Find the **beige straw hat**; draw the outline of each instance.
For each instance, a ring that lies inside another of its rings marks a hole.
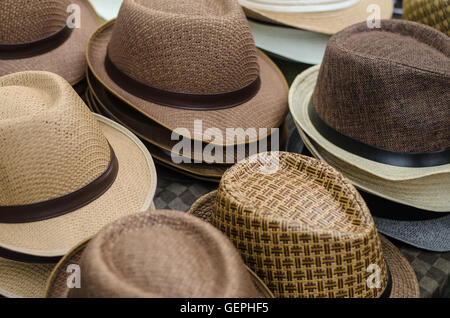
[[[79,242],[96,233],[105,225],[122,216],[149,209],[156,189],[156,173],[153,161],[145,146],[127,129],[99,115],[93,115],[73,89],[64,79],[54,73],[29,71],[0,77],[0,129],[2,137],[0,141],[0,163],[2,167],[0,175],[0,252],[9,252],[41,257],[54,257],[63,255]]]
[[[368,20],[371,14],[370,6],[375,5],[379,7],[380,11],[381,19],[388,19],[392,17],[393,11],[393,0],[324,0],[294,1],[290,3],[284,1],[281,3],[276,0],[269,1],[253,0],[239,0],[247,16],[254,19],[267,22],[287,25],[297,28],[328,34],[334,34],[353,24]],[[263,1],[265,6],[260,6]],[[324,4],[324,6],[319,7],[319,4]],[[308,9],[304,8],[308,5]]]
[[[50,298],[161,298],[255,298],[274,297],[258,277],[246,268],[238,252],[227,238],[219,231],[209,224],[182,212],[161,210],[150,213],[141,213],[123,218],[104,228],[90,241],[79,245],[61,260],[54,270],[48,282],[46,296]],[[81,288],[69,288],[66,283],[70,275],[66,272],[67,266],[72,264],[79,265]]]
[[[98,27],[100,23],[100,19],[90,4],[87,0],[46,0],[34,1],[31,6],[29,0],[1,0],[0,5],[0,76],[16,72],[37,70],[53,72],[61,76],[73,85],[83,79],[86,66],[85,48],[89,38]],[[79,28],[75,22],[80,22]],[[75,20],[79,17],[80,21]]]
[[[449,113],[448,103],[449,97],[448,82],[450,78],[450,40],[443,34],[431,28],[417,23],[391,20],[382,22],[383,32],[368,30],[364,24],[356,25],[336,35],[330,40],[322,66],[315,66],[301,73],[292,85],[290,93],[290,110],[301,134],[307,137],[305,142],[312,153],[341,171],[357,186],[366,191],[390,200],[422,209],[439,212],[450,211]],[[378,46],[387,47],[388,43],[394,47],[401,46],[402,53],[398,54],[399,48],[388,49],[381,53]],[[359,90],[348,90],[350,83]]]
[[[180,134],[186,137],[199,140],[196,135],[204,133],[194,131],[194,120],[202,120],[204,130],[215,127],[225,134],[226,128],[258,129],[256,137],[245,138],[246,144],[263,138],[268,134],[259,133],[259,128],[275,128],[281,125],[287,112],[287,84],[281,72],[267,56],[256,50],[252,35],[241,7],[233,0],[187,0],[182,2],[171,0],[135,1],[125,0],[116,19],[99,28],[90,39],[87,52],[88,65],[94,77],[114,95],[150,119],[172,131],[178,128],[184,128],[188,131]],[[236,144],[235,138],[224,136],[223,141],[216,144]]]
[[[227,235],[240,251],[245,263],[262,279],[277,297],[360,297],[367,298],[390,297],[419,297],[418,282],[413,270],[407,261],[389,241],[378,234],[368,208],[355,188],[337,171],[328,165],[315,159],[296,154],[280,152],[262,156],[254,156],[234,166],[225,173],[217,191],[200,198],[191,208],[190,213],[208,221]],[[378,271],[378,287],[368,284],[374,269]],[[274,157],[278,162],[273,170]]]

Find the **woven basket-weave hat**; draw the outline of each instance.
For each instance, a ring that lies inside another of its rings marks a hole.
[[[122,219],[106,227],[88,243],[81,244],[70,253],[58,264],[48,282],[47,297],[86,298],[90,297],[123,298],[157,298],[161,297],[176,298],[253,298],[271,296],[269,291],[255,275],[251,275],[245,266],[238,252],[228,239],[219,231],[209,224],[182,212],[161,210],[148,213],[140,213]],[[72,264],[76,264],[80,266],[81,288],[68,288],[66,267]]]
[[[83,78],[86,66],[85,48],[89,38],[99,25],[99,18],[87,0],[46,0],[34,1],[32,6],[28,0],[2,0],[0,4],[0,76],[22,71],[37,70],[53,72],[63,77],[73,85]],[[80,28],[70,28],[74,22],[70,16],[78,17],[77,12],[79,7]],[[71,24],[67,24],[68,19]]]
[[[189,132],[181,135],[198,140],[203,132],[194,131],[194,120],[202,120],[204,132],[210,128],[218,128],[224,133],[223,141],[214,141],[218,144],[236,144],[236,139],[225,134],[226,128],[254,128],[259,132],[256,136],[246,138],[245,142],[251,142],[265,137],[258,128],[275,128],[281,125],[287,110],[287,84],[282,74],[268,57],[256,50],[250,29],[240,6],[233,0],[196,0],[175,1],[159,0],[155,1],[143,0],[137,1],[125,0],[122,6],[117,19],[102,26],[92,37],[88,45],[87,59],[92,74],[112,93],[157,123],[169,129],[186,128]]]
[[[450,0],[403,0],[403,17],[404,19],[421,23],[431,26],[449,36],[450,36]]]
[[[46,72],[23,72],[0,77],[0,165],[0,250],[44,257],[62,256],[76,244],[94,234],[105,225],[122,216],[137,212],[150,206],[156,187],[156,171],[151,157],[144,145],[131,133],[123,127],[99,115],[93,115],[68,83],[58,75]]]
[[[272,153],[271,156],[252,157],[234,166],[223,175],[218,191],[199,199],[191,208],[190,213],[207,220],[227,235],[239,250],[246,264],[258,274],[277,297],[381,297],[419,297],[418,283],[413,270],[398,250],[384,238],[380,239],[369,210],[357,191],[341,174],[326,164],[314,159],[291,153]],[[366,282],[369,277],[371,265],[379,269],[380,284],[378,288],[369,288]],[[278,155],[278,169],[267,172],[273,165],[273,156]]]
[[[371,5],[375,5],[379,7],[382,20],[392,18],[393,10],[393,1],[389,0],[297,0],[286,1],[270,0],[239,0],[239,2],[244,8],[247,16],[254,19],[272,23],[282,24],[298,28],[326,34],[334,34],[353,24],[368,20],[373,9],[369,10]]]

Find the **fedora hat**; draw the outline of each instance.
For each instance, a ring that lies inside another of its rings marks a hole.
[[[123,218],[104,228],[90,241],[80,244],[61,260],[54,270],[49,280],[46,296],[50,298],[88,298],[92,297],[109,298],[158,298],[163,297],[174,298],[258,298],[274,297],[258,277],[246,268],[238,252],[229,240],[219,231],[209,224],[182,212],[161,210],[150,213],[141,213]],[[76,264],[80,266],[81,288],[70,289],[66,284],[68,276],[66,270],[68,264]]]
[[[77,83],[83,79],[86,66],[85,49],[89,38],[98,27],[101,21],[87,0],[44,0],[36,1],[31,5],[29,0],[5,0],[0,2],[0,76],[16,72],[37,70],[53,72],[61,76],[73,85]],[[79,25],[74,21],[79,18]],[[75,18],[71,19],[72,11]]]
[[[396,202],[426,210],[441,212],[450,212],[449,191],[450,153],[449,116],[448,101],[450,97],[448,86],[450,75],[450,38],[427,26],[407,21],[393,20],[383,20],[381,30],[367,28],[365,23],[355,25],[332,37],[328,45],[322,65],[313,67],[300,74],[292,85],[290,93],[290,110],[301,135],[304,134],[310,143],[302,137],[310,151],[341,171],[357,186],[366,191]]]
[[[117,19],[109,22],[98,29],[90,39],[87,51],[88,66],[93,76],[114,95],[152,120],[172,131],[181,127],[189,131],[180,135],[195,139],[194,120],[202,120],[204,130],[212,128],[225,132],[226,128],[238,127],[244,129],[275,128],[280,126],[287,112],[287,84],[281,72],[267,56],[256,50],[248,24],[240,6],[234,0],[198,1],[192,0],[184,1],[182,5],[177,1],[126,1],[122,5]],[[245,144],[264,138],[267,134],[262,133],[246,139]],[[234,144],[235,140],[224,139],[219,145]]]
[[[66,80],[54,73],[30,71],[0,77],[0,107],[2,111],[0,122],[2,137],[0,141],[0,162],[2,167],[0,175],[0,251],[42,257],[55,257],[64,255],[77,243],[93,235],[105,225],[124,215],[148,209],[156,189],[156,173],[152,158],[143,144],[127,129],[99,115],[93,115]]]
[[[238,0],[243,7],[247,16],[254,19],[279,24],[283,24],[293,27],[326,34],[334,34],[353,24],[365,21],[369,18],[370,14],[368,11],[369,6],[376,5],[380,8],[381,19],[388,19],[392,17],[393,11],[393,0],[387,0],[298,0],[288,1],[266,0]]]
[[[425,24],[430,26],[442,32],[448,36],[450,36],[450,0],[435,0],[431,1],[427,0],[403,0],[403,18],[408,20]]]
[[[328,165],[315,159],[291,153],[281,152],[265,156],[254,156],[232,167],[222,177],[218,190],[199,199],[188,212],[206,220],[225,233],[239,250],[245,262],[266,284],[276,297],[362,297],[366,298],[389,297],[419,297],[419,291],[417,279],[409,263],[389,241],[378,234],[368,208],[354,187],[337,171]],[[375,287],[368,284],[370,268],[378,268],[379,284]],[[273,156],[278,156],[278,167],[267,173],[273,162]]]

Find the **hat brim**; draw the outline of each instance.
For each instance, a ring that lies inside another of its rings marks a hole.
[[[282,24],[301,29],[327,34],[334,34],[344,29],[349,26],[366,20],[369,16],[367,9],[369,5],[374,4],[380,6],[381,19],[391,19],[393,12],[393,0],[361,0],[355,5],[344,9],[332,11],[324,12],[291,13],[266,11],[247,7],[243,8],[248,17],[267,22]]]
[[[433,167],[418,168],[398,167],[380,163],[370,160],[349,152],[335,145],[320,134],[313,124],[309,116],[308,108],[312,98],[320,66],[319,65],[310,68],[299,75],[292,85],[289,97],[289,107],[295,123],[305,144],[314,156],[335,167],[351,180],[354,185],[365,191],[393,201],[426,210],[440,212],[445,212],[449,211],[450,185],[450,164]]]
[[[68,253],[54,268],[48,279],[47,284],[45,290],[45,298],[67,298],[70,290],[67,284],[67,274],[66,269],[68,265],[75,264],[79,264],[82,254],[84,250],[89,242],[89,239],[77,246]],[[248,270],[254,284],[257,289],[261,294],[262,297],[267,298],[274,298],[273,294],[267,287],[263,282],[252,270],[247,267],[247,271]]]
[[[65,255],[74,245],[98,232],[102,227],[123,216],[147,210],[151,205],[156,189],[157,178],[156,171],[152,157],[140,140],[124,127],[100,115],[95,115],[102,129],[105,136],[114,150],[119,164],[119,171],[116,179],[112,186],[100,197],[96,200],[76,211],[54,218],[42,221],[29,223],[11,224],[0,223],[0,248],[18,253],[40,257],[55,257]]]
[[[73,30],[69,38],[61,45],[55,49],[43,54],[37,56],[12,60],[13,59],[4,60],[0,59],[0,76],[2,76],[16,72],[36,70],[52,72],[61,76],[73,86],[83,79],[86,67],[86,62],[85,49],[89,39],[101,23],[100,17],[96,13],[88,0],[73,0],[72,3],[80,6],[81,27]]]
[[[287,112],[287,97],[288,85],[283,75],[276,65],[261,51],[257,51],[257,57],[260,69],[261,87],[258,93],[249,101],[237,106],[227,109],[202,111],[179,109],[149,102],[129,93],[113,81],[109,76],[105,66],[105,59],[107,52],[107,47],[113,33],[114,19],[99,28],[93,35],[88,43],[87,56],[87,62],[92,75],[112,94],[158,124],[172,131],[180,127],[185,128],[188,132],[179,132],[182,136],[196,141],[198,133],[194,133],[194,121],[201,120],[203,131],[212,128],[216,128],[223,132],[228,128],[241,128],[245,131],[250,128],[256,129],[257,137],[247,137],[245,143],[254,142],[266,137],[270,132],[270,128],[277,128],[282,124]],[[223,143],[212,141],[211,144],[230,145],[236,144],[234,136],[224,136]],[[259,134],[260,128],[268,128],[267,134]]]
[[[406,259],[396,247],[384,237],[380,235],[384,258],[390,270],[392,278],[392,289],[390,298],[419,298],[420,296],[419,285],[415,273],[413,269]],[[205,195],[196,201],[191,207],[188,213],[198,217],[211,224],[211,216],[213,212],[217,191],[215,191]]]

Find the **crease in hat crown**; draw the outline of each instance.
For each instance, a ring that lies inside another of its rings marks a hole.
[[[110,147],[96,119],[70,85],[58,75],[46,72],[31,71],[12,74],[0,78],[0,153],[0,206],[22,206],[54,199],[76,191],[88,184],[104,173],[111,161]]]
[[[196,218],[177,211],[160,210],[135,214],[121,219],[106,227],[90,241],[81,256],[79,263],[81,270],[81,289],[70,289],[67,296],[73,298],[96,297],[242,297],[252,297],[260,295],[253,283],[238,253],[230,242],[216,229],[209,224]]]
[[[333,36],[329,41],[321,67],[313,97],[313,104],[319,116],[325,123],[344,135],[369,145],[396,152],[407,153],[418,153],[435,152],[450,149],[449,108],[450,92],[449,88],[450,76],[450,37],[427,26],[407,21],[391,20],[382,20],[380,29],[369,29],[366,23],[356,24]]]
[[[124,0],[115,24],[112,37],[108,47],[108,56],[118,69],[135,80],[146,85],[170,92],[190,94],[219,94],[237,91],[246,87],[255,81],[259,75],[259,69],[254,41],[245,16],[237,1],[231,0],[172,1]]]
[[[380,241],[373,220],[367,207],[357,191],[341,174],[329,166],[315,159],[289,153],[279,153],[279,163],[278,172],[271,174],[261,173],[260,168],[267,164],[266,159],[251,157],[232,167],[223,176],[217,194],[210,222],[227,235],[239,250],[246,264],[260,276],[277,297],[380,297],[387,283],[387,270],[383,258]],[[378,265],[381,271],[381,288],[369,288],[365,281],[369,274],[366,270],[372,264]]]
[[[38,41],[51,35],[65,27],[69,13],[67,13],[67,9],[70,4],[70,0],[42,0],[30,2],[29,0],[2,0],[0,3],[0,44],[19,44]]]

